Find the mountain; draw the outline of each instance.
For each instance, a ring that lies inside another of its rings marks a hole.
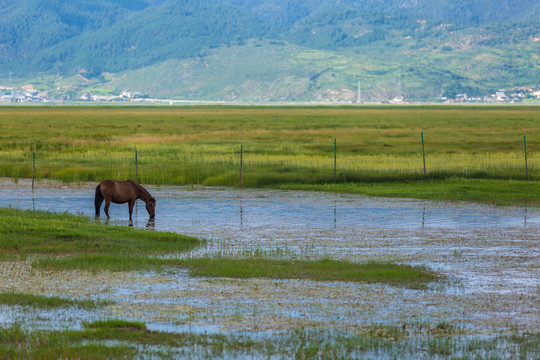
[[[443,0],[436,2],[428,0],[97,0],[90,2],[83,0],[0,0],[0,85],[32,83],[41,90],[64,88],[75,94],[88,91],[116,93],[127,88],[157,97],[215,100],[270,101],[293,100],[355,100],[359,79],[366,99],[377,101],[402,94],[409,99],[432,99],[440,95],[451,96],[463,91],[473,95],[484,95],[502,88],[535,87],[540,84],[540,3],[536,0]]]

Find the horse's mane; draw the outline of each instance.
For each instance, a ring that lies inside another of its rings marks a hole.
[[[155,203],[156,203],[156,199],[152,196],[151,195],[146,189],[136,182],[132,180],[127,180],[127,181],[132,183],[138,190],[146,196],[147,196],[149,200]]]

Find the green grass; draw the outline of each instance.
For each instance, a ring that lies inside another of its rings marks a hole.
[[[120,319],[109,319],[105,320],[100,320],[92,322],[88,322],[83,325],[87,329],[93,329],[109,331],[112,330],[123,330],[144,331],[147,329],[145,324],[141,322],[132,321],[128,321]]]
[[[47,309],[57,308],[74,307],[85,309],[94,309],[100,306],[106,305],[107,303],[102,301],[84,300],[71,299],[54,296],[47,296],[30,294],[14,292],[10,291],[11,292],[0,292],[0,305],[17,306],[31,306],[36,308]]]
[[[391,358],[413,358],[426,351],[429,356],[500,359],[505,358],[537,358],[540,354],[540,334],[517,334],[489,336],[462,335],[446,325],[436,324],[404,324],[399,326],[381,325],[372,325],[358,331],[349,331],[316,329],[308,330],[301,329],[285,331],[271,336],[261,336],[251,337],[245,334],[195,334],[190,332],[172,333],[149,331],[143,323],[112,319],[87,324],[80,330],[49,331],[43,330],[27,330],[17,325],[10,328],[0,328],[0,353],[7,358],[74,358],[89,359],[132,358],[163,358],[186,357],[198,359],[251,356],[257,358],[282,357],[303,359],[312,358],[329,359],[359,357],[371,357],[375,348],[380,357]],[[418,338],[414,342],[409,340],[411,336],[427,334],[432,336]]]
[[[49,255],[110,255],[132,257],[146,257],[154,255],[177,253],[189,251],[200,245],[201,241],[195,238],[168,232],[154,232],[115,226],[107,226],[86,217],[63,214],[54,214],[40,211],[20,210],[8,208],[0,208],[0,235],[3,239],[0,243],[0,256]]]
[[[178,266],[190,269],[192,276],[241,278],[304,279],[309,279],[319,281],[341,281],[371,283],[382,283],[394,285],[399,285],[416,288],[425,288],[426,284],[440,279],[437,275],[421,267],[384,263],[353,263],[326,259],[315,261],[293,260],[247,259],[203,258],[179,260]]]
[[[294,190],[307,190],[359,194],[371,196],[399,197],[434,200],[446,200],[465,201],[507,206],[508,205],[531,206],[540,206],[540,192],[540,181],[495,180],[451,178],[446,180],[414,181],[371,183],[352,183],[313,185],[287,184],[275,186],[281,189]]]

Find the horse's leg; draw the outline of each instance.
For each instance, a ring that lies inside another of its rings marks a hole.
[[[109,212],[108,212],[111,202],[111,200],[107,199],[105,199],[105,204],[104,211],[107,217],[107,219],[110,219]]]
[[[102,198],[98,199],[96,199],[95,204],[95,208],[96,214],[95,216],[99,218],[100,216],[100,208],[104,199]]]
[[[98,184],[95,191],[95,215],[98,219],[100,215],[100,208],[104,199],[103,195],[100,188],[102,184]]]
[[[134,206],[136,200],[130,200],[128,205],[129,207],[129,220],[131,224],[132,221],[132,214]]]

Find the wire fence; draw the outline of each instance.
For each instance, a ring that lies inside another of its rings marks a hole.
[[[182,185],[191,184],[238,186],[258,186],[276,183],[325,183],[428,179],[456,177],[499,179],[540,180],[540,170],[539,143],[527,143],[527,138],[514,139],[491,149],[482,143],[454,144],[448,139],[435,142],[423,133],[414,142],[404,138],[402,144],[395,140],[385,149],[384,141],[373,151],[368,144],[340,144],[339,139],[330,139],[326,145],[294,144],[277,145],[255,144],[192,144],[140,146],[127,148],[69,149],[60,151],[32,150],[0,150],[0,176],[13,178],[54,179],[71,182],[99,181],[106,178],[123,179],[130,178],[144,184]]]

